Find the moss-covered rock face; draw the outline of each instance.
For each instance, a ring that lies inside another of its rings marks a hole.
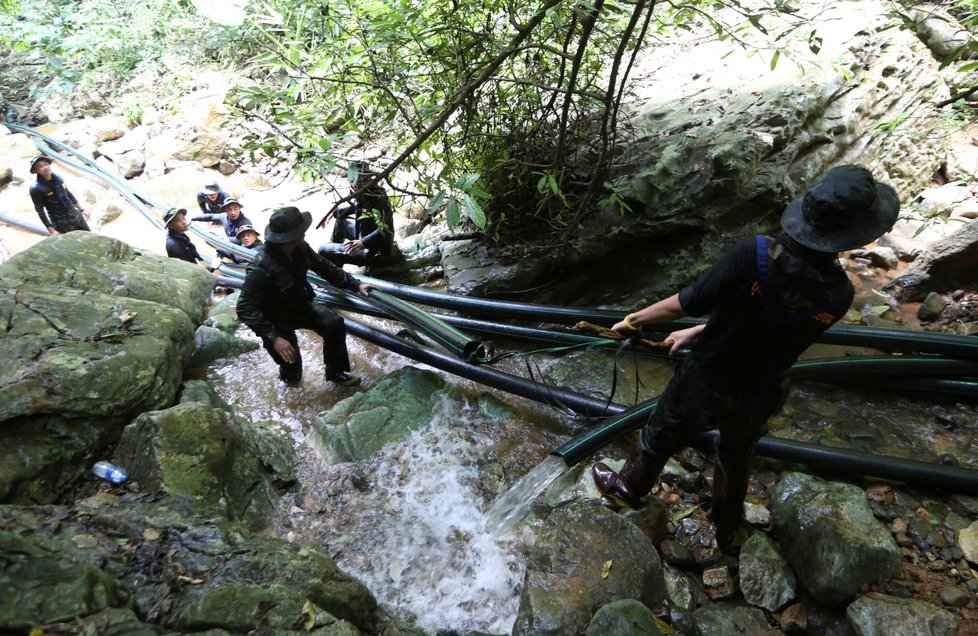
[[[260,435],[248,424],[222,409],[195,402],[187,402],[165,410],[144,413],[125,429],[115,456],[117,463],[128,470],[131,479],[139,482],[144,491],[191,495],[198,497],[206,504],[222,510],[227,519],[240,522],[252,530],[261,530],[269,526],[277,497],[272,481],[277,477],[281,481],[293,480],[291,446],[287,440],[268,431]],[[280,472],[278,476],[262,457],[267,453]]]
[[[390,374],[366,391],[349,397],[317,417],[315,423],[317,442],[332,459],[339,462],[361,460],[371,457],[386,445],[403,439],[412,432],[421,430],[429,425],[436,408],[439,396],[444,396],[447,383],[439,374],[410,367],[405,367]]]
[[[208,520],[210,513],[194,498],[166,497],[156,503],[142,503],[129,494],[120,500],[110,496],[81,503],[77,508],[0,506],[0,517],[6,521],[0,535],[0,631],[24,631],[35,625],[88,620],[107,626],[101,633],[135,634],[200,632],[210,629],[242,634],[263,626],[279,634],[348,634],[377,631],[376,601],[362,584],[340,571],[333,560],[320,549],[298,546],[272,537],[244,537]]]
[[[90,233],[76,232],[47,239],[0,265],[0,386],[0,436],[6,448],[18,448],[0,459],[0,502],[54,502],[72,480],[78,477],[120,437],[123,425],[140,413],[171,405],[193,349],[194,321],[200,320],[208,302],[213,279],[198,267],[173,267],[172,259],[141,255],[123,243]]]
[[[153,302],[180,310],[196,325],[204,320],[215,279],[204,269],[179,260],[141,252],[118,240],[86,232],[73,232],[48,238],[0,265],[0,277],[6,289],[18,289],[24,286],[51,286],[58,289],[75,289],[122,298],[134,298]]]

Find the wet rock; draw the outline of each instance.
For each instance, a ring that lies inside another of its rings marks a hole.
[[[754,533],[744,544],[740,552],[739,571],[740,586],[745,599],[748,603],[774,612],[796,597],[796,582],[794,573],[786,561],[778,552],[772,541],[764,533]]]
[[[635,375],[637,370],[633,364],[623,364],[619,358],[610,352],[589,351],[571,352],[561,357],[545,370],[544,375],[546,383],[607,400],[614,383],[615,393],[612,401],[624,404],[632,404],[650,399],[660,393],[664,385],[657,382],[652,382],[643,374],[642,383],[637,386]],[[663,364],[662,382],[667,381],[672,372],[671,365]]]
[[[970,603],[973,596],[971,593],[956,586],[948,586],[941,590],[940,595],[941,602],[945,605],[958,608],[964,607]]]
[[[804,632],[808,624],[806,607],[800,603],[796,603],[785,608],[780,617],[780,624],[783,631],[787,633],[793,633]]]
[[[702,607],[694,612],[694,620],[697,632],[701,636],[732,636],[746,634],[754,636],[780,636],[781,632],[768,624],[763,613],[760,609],[731,603],[718,603]]]
[[[935,292],[928,293],[918,310],[917,315],[920,320],[928,322],[938,320],[947,306],[947,304],[941,295]]]
[[[779,483],[771,497],[771,508],[774,526],[785,556],[804,586],[819,600],[829,603],[841,603],[852,599],[864,585],[886,581],[897,573],[900,564],[898,548],[888,530],[874,518],[867,504],[865,494],[860,488],[846,484],[827,482],[799,473],[789,473]]]
[[[376,601],[362,584],[340,571],[322,550],[266,536],[242,536],[193,511],[199,506],[192,497],[166,497],[155,503],[142,503],[131,495],[89,510],[60,507],[36,508],[0,507],[6,526],[0,533],[3,553],[19,555],[0,574],[6,589],[24,590],[17,595],[0,595],[0,618],[0,631],[12,630],[14,620],[25,629],[40,623],[69,619],[103,621],[105,607],[128,608],[154,624],[142,626],[123,616],[113,618],[131,626],[130,631],[98,631],[107,634],[134,634],[204,632],[211,629],[244,634],[261,628],[283,634],[313,633],[338,635],[377,631]],[[90,537],[81,549],[76,539],[81,536]],[[5,578],[16,573],[16,581]]]
[[[963,553],[965,559],[974,565],[978,565],[978,520],[969,526],[957,532],[956,540],[959,547]]]
[[[849,605],[846,610],[846,616],[859,636],[952,636],[956,634],[961,620],[949,612],[924,601],[916,599],[901,599],[877,593],[871,593],[861,597]]]
[[[676,606],[684,610],[692,610],[707,603],[710,599],[699,579],[682,570],[670,567],[664,567],[664,575],[668,599]]]
[[[660,553],[665,562],[675,567],[691,567],[696,564],[696,560],[690,550],[685,546],[672,539],[666,539],[659,544]]]
[[[609,603],[597,611],[592,618],[585,632],[585,636],[606,636],[612,634],[619,636],[663,636],[658,627],[655,615],[648,607],[638,601],[631,599],[624,599]]]
[[[317,417],[314,424],[320,447],[336,462],[361,460],[372,456],[386,445],[403,439],[411,433],[428,427],[447,386],[443,377],[436,373],[408,366],[387,375],[368,390],[353,395]]]
[[[703,571],[703,586],[708,596],[713,600],[718,600],[730,598],[736,594],[736,587],[729,570],[726,566],[721,566],[707,569]]]
[[[222,409],[231,413],[232,408],[214,389],[208,382],[201,380],[188,380],[183,383],[180,390],[179,403],[195,402]]]
[[[194,349],[191,359],[188,364],[189,367],[204,367],[221,358],[231,357],[255,350],[260,346],[256,341],[238,338],[214,327],[202,325],[196,329],[193,337]]]
[[[512,633],[516,636],[574,633],[584,628],[593,614],[602,606],[614,600],[635,599],[649,605],[665,599],[665,585],[661,563],[652,543],[638,528],[620,516],[601,506],[573,503],[551,513],[528,557],[519,609]]]
[[[761,526],[766,526],[770,523],[771,517],[770,512],[766,506],[756,504],[749,502],[744,503],[745,522],[752,525]]]
[[[259,436],[251,427],[224,410],[190,402],[164,410],[144,413],[125,429],[115,456],[116,462],[128,470],[131,479],[137,480],[145,491],[192,495],[221,512],[230,520],[240,522],[251,530],[261,530],[269,527],[277,495],[272,483],[272,472],[263,462],[260,453],[274,448],[279,456],[292,447],[284,442],[277,445],[270,439],[271,433]],[[289,460],[281,460],[281,470],[290,471]]]
[[[868,256],[872,264],[877,267],[887,270],[895,269],[899,262],[899,260],[894,249],[889,247],[877,246],[867,251]]]

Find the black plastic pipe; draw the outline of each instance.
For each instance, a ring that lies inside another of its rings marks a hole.
[[[400,298],[423,304],[452,310],[480,317],[527,320],[565,324],[575,324],[582,320],[608,327],[621,319],[629,310],[554,306],[456,296],[362,276],[363,281]],[[978,357],[978,338],[953,334],[902,329],[858,326],[837,324],[829,328],[817,342],[828,344],[871,347],[887,351],[911,351],[974,359]],[[702,323],[703,319],[685,318],[669,323],[661,323],[654,326],[655,331],[666,332]]]
[[[488,358],[486,343],[472,338],[435,316],[421,310],[406,302],[379,290],[374,289],[368,293],[367,302],[375,305],[393,317],[412,326],[427,335],[438,344],[453,352],[466,362],[477,364],[485,363]]]

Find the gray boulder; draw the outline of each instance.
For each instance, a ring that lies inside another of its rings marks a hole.
[[[949,292],[961,288],[974,288],[978,282],[978,222],[970,222],[949,236],[933,244],[930,249],[908,266],[902,274],[883,288],[904,301],[920,301],[930,292]]]
[[[173,402],[192,349],[194,320],[202,318],[213,280],[205,271],[158,257],[143,256],[122,242],[89,233],[76,232],[46,239],[0,265],[0,316],[5,327],[0,333],[0,355],[6,363],[0,373],[0,443],[18,452],[5,454],[0,463],[0,501],[41,503],[55,501],[120,435],[124,426],[139,413],[169,406]]]
[[[244,340],[215,327],[200,325],[194,333],[194,349],[192,357],[188,364],[189,367],[203,367],[217,360],[256,350],[259,346],[258,342],[251,340]]]
[[[861,597],[849,605],[846,610],[846,616],[858,636],[956,636],[960,624],[960,618],[949,612],[922,600],[899,598],[877,593],[871,593]]]
[[[853,485],[823,481],[801,473],[788,473],[778,484],[772,494],[770,505],[774,527],[785,556],[804,586],[820,601],[831,604],[850,602],[864,585],[880,583],[891,578],[898,572],[900,560],[898,548],[887,528],[874,518],[862,490]]]
[[[605,604],[616,600],[633,599],[648,605],[662,601],[665,597],[665,586],[661,562],[653,545],[637,526],[602,506],[574,503],[550,513],[528,559],[518,613],[512,633],[517,636],[576,633],[585,628],[594,613]]]

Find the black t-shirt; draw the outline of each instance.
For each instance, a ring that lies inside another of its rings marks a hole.
[[[707,325],[693,344],[692,354],[697,364],[709,375],[717,380],[740,386],[777,383],[805,349],[846,313],[852,302],[854,290],[846,274],[836,263],[835,255],[813,252],[784,237],[758,236],[739,242],[712,268],[696,282],[680,291],[679,300],[685,312],[692,316],[710,315]]]

